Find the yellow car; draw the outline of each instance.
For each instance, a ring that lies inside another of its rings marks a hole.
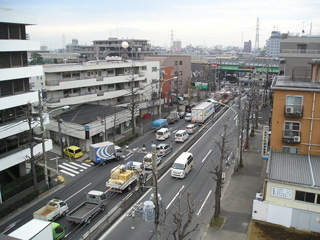
[[[66,147],[64,150],[65,155],[67,155],[69,157],[74,157],[75,159],[83,156],[83,153],[80,147],[74,146],[69,146],[71,147]]]

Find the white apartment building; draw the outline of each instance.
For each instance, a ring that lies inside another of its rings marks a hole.
[[[277,58],[279,57],[280,49],[281,34],[279,31],[272,31],[271,35],[267,41],[266,39],[266,56],[273,57],[273,58]]]
[[[30,156],[31,152],[28,146],[28,140],[27,136],[29,131],[28,121],[26,119],[26,109],[29,102],[34,106],[38,104],[38,92],[31,92],[29,86],[29,78],[36,76],[41,76],[43,73],[42,66],[28,66],[27,51],[35,51],[40,49],[40,42],[27,40],[26,35],[26,25],[35,25],[37,22],[37,17],[33,14],[15,12],[11,9],[0,8],[0,102],[0,180],[4,181],[24,175],[30,171],[30,163],[26,163]],[[42,146],[41,142],[34,142],[33,155],[37,155],[42,153]],[[52,141],[45,141],[45,145],[47,151],[52,149]],[[32,128],[40,123],[36,121],[32,121]]]
[[[59,116],[65,122],[61,126],[61,136],[58,131],[58,125],[57,121],[53,120],[46,125],[47,135],[57,143],[61,145],[61,141],[65,144],[81,146],[84,151],[88,150],[90,144],[93,143],[113,139],[109,135],[113,133],[113,128],[115,124],[119,134],[130,130],[132,125],[131,118],[130,110],[126,106],[132,102],[132,85],[133,83],[134,101],[139,103],[139,107],[134,115],[142,117],[145,113],[150,113],[153,107],[157,113],[158,108],[159,88],[158,84],[160,69],[159,61],[124,61],[119,57],[108,57],[107,60],[92,61],[75,64],[63,64],[47,65],[43,67],[43,77],[32,78],[35,88],[40,89],[46,89],[46,97],[44,100],[44,109],[50,110],[66,106],[71,106],[70,111]],[[114,124],[112,106],[117,103],[119,113]],[[90,129],[90,138],[86,139],[85,128]],[[49,116],[54,116],[54,113]]]

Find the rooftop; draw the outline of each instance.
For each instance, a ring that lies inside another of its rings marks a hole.
[[[293,80],[291,76],[276,76],[273,81],[271,87],[272,89],[281,90],[286,90],[288,89],[300,91],[320,91],[320,83],[318,82],[312,82],[310,79],[306,78],[296,78]]]
[[[67,112],[61,114],[60,117],[62,120],[75,123],[77,124],[84,125],[86,124],[97,120],[97,116],[103,118],[104,116],[107,117],[114,114],[114,108],[110,106],[94,105],[89,104],[85,104]],[[125,110],[125,108],[117,107],[117,113]]]
[[[278,152],[274,152],[272,151],[269,158],[268,167],[268,179],[282,182],[296,184],[305,186],[320,187],[320,175],[318,174],[320,171],[320,156],[316,156],[310,155],[310,160],[308,155],[300,154],[294,154]]]

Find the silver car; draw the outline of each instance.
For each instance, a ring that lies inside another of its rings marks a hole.
[[[185,121],[191,121],[192,120],[191,115],[191,113],[187,113],[185,116]]]
[[[194,124],[190,124],[186,126],[185,130],[186,130],[188,134],[190,134],[194,133],[198,126],[199,125]]]
[[[172,151],[172,146],[168,144],[159,144],[156,148],[157,155],[162,157],[165,156]]]

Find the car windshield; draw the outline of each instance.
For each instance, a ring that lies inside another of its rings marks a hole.
[[[176,137],[181,137],[183,135],[181,134],[176,134]]]
[[[76,151],[75,149],[75,153],[77,153],[81,152],[81,149],[77,149]]]
[[[184,164],[174,163],[172,167],[174,169],[183,170],[184,168]]]
[[[163,132],[157,132],[157,135],[161,135],[159,136],[163,135]]]

